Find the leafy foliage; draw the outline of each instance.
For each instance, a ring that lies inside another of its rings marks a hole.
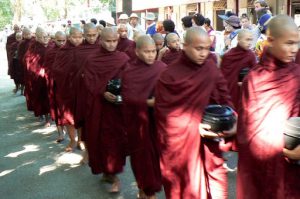
[[[11,23],[13,17],[13,13],[11,8],[11,4],[10,0],[0,0],[0,29],[2,29],[6,25]]]

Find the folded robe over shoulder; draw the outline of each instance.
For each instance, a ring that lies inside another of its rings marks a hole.
[[[29,96],[30,104],[34,105],[33,106],[33,109],[35,116],[39,116],[44,115],[49,113],[49,103],[47,89],[47,83],[46,77],[44,72],[45,70],[43,63],[44,65],[44,59],[47,48],[47,47],[36,41],[35,41],[31,43],[31,44],[25,55],[26,64],[27,70],[26,68],[27,74],[28,88],[25,88],[26,92]]]
[[[227,80],[228,84],[228,88],[233,101],[234,107],[236,110],[238,109],[240,100],[241,92],[240,88],[241,88],[238,84],[240,71],[244,68],[248,67],[250,70],[256,63],[256,58],[254,53],[250,50],[246,50],[242,48],[239,46],[236,47],[231,49],[226,53],[224,55],[222,59],[221,66],[221,70],[225,79]]]
[[[117,52],[109,52],[101,47],[98,53],[93,56],[89,56],[89,58],[83,66],[84,72],[84,87],[87,88],[86,97],[84,132],[84,138],[88,150],[89,158],[89,164],[93,173],[98,174],[103,172],[109,174],[115,174],[121,172],[125,163],[126,148],[124,143],[126,139],[125,136],[121,110],[120,106],[111,103],[105,100],[103,96],[109,80],[117,78],[120,78],[120,74],[126,65],[129,59],[125,53],[116,51]]]
[[[136,45],[134,41],[130,40],[127,38],[120,38],[118,44],[117,49],[118,51],[126,53],[131,59],[135,58],[135,49]]]
[[[170,50],[166,52],[163,56],[161,60],[162,61],[166,64],[168,65],[175,61],[176,61],[176,59],[180,58],[181,53],[182,54],[181,50],[172,49],[168,49]]]
[[[300,194],[300,166],[288,163],[283,155],[284,140],[283,136],[285,123],[289,118],[294,116],[299,117],[300,99],[300,66],[294,63],[283,63],[272,56],[269,52],[265,52],[259,64],[252,69],[246,78],[243,83],[242,100],[242,108],[239,112],[238,131],[237,138],[238,142],[239,154],[237,182],[237,199],[244,199],[272,198],[276,199],[299,198]]]
[[[223,167],[222,153],[217,142],[201,138],[199,132],[199,128],[205,107],[210,103],[215,103],[231,105],[230,98],[227,87],[227,83],[217,66],[213,55],[209,55],[206,61],[201,65],[193,63],[184,52],[180,58],[175,62],[168,66],[167,70],[163,72],[156,86],[156,96],[155,109],[157,125],[157,130],[160,146],[160,163],[166,197],[172,199],[187,198],[191,199],[222,198],[227,198],[227,180],[226,171]]]
[[[156,61],[150,65],[147,64],[138,59],[136,59],[131,62],[122,75],[122,95],[124,103],[122,108],[124,117],[124,122],[126,129],[128,140],[129,154],[130,156],[132,169],[138,184],[139,189],[143,190],[148,195],[152,195],[156,192],[160,191],[161,187],[161,177],[159,163],[159,158],[157,146],[156,131],[153,112],[153,109],[148,107],[147,102],[146,104],[147,99],[152,98],[154,94],[154,89],[157,81],[162,71],[165,70],[166,66],[162,61]]]
[[[8,75],[11,75],[11,70],[10,63],[12,59],[11,53],[9,52],[11,52],[11,48],[13,43],[16,42],[16,33],[14,33],[12,34],[7,37],[6,46],[7,59],[8,63]]]

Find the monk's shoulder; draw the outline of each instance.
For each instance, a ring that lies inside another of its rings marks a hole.
[[[124,52],[116,51],[115,54],[116,59],[119,59],[120,61],[127,62],[130,60],[129,56],[125,53]]]

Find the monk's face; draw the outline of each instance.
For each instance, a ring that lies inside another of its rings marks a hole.
[[[122,28],[121,26],[118,30],[118,32],[120,36],[120,38],[127,38],[128,36],[128,34],[127,27],[122,26]]]
[[[242,18],[240,22],[243,29],[244,28],[245,29],[250,27],[250,21],[246,18]]]
[[[269,35],[268,38],[268,44],[270,47],[270,51],[272,55],[281,61],[285,63],[292,62],[295,58],[298,51],[299,38],[299,34],[298,31],[294,30],[284,30],[279,36],[275,37]]]
[[[246,50],[250,49],[252,45],[253,39],[253,35],[251,33],[247,33],[246,35],[246,33],[240,38],[238,38],[238,42],[239,46]]]
[[[155,43],[157,51],[161,50],[163,47],[164,41],[162,40],[156,40]]]
[[[211,41],[209,37],[207,36],[194,35],[189,43],[185,43],[184,46],[183,50],[184,50],[186,55],[195,63],[200,65],[204,63],[210,52]]]
[[[95,27],[95,29],[90,29],[86,30],[84,36],[86,41],[90,44],[95,44],[97,40],[98,36],[98,31]]]
[[[175,37],[170,38],[168,42],[168,46],[170,49],[174,49],[179,50],[180,48],[180,40],[178,36],[173,36]]]
[[[106,34],[102,35],[101,42],[102,47],[108,51],[112,52],[116,50],[117,44],[118,46],[119,35],[115,33],[111,34]]]
[[[83,40],[83,36],[81,32],[75,32],[69,36],[69,40],[70,42],[71,43],[75,46],[80,46],[78,45],[82,44]]]
[[[49,35],[45,32],[42,32],[44,33],[40,33],[39,35],[36,35],[36,41],[46,46],[47,46],[50,40],[50,39]]]
[[[22,35],[18,36],[16,38],[17,41],[21,41],[22,39]]]
[[[28,32],[24,33],[23,31],[23,38],[26,39],[31,39],[32,37],[32,36],[31,32]]]
[[[54,40],[55,44],[59,47],[63,46],[66,42],[66,36],[62,35],[57,35],[59,36],[56,36]]]
[[[155,62],[156,54],[157,54],[156,47],[154,44],[144,44],[139,50],[137,47],[136,52],[136,54],[138,58],[147,64],[151,65],[152,64]]]

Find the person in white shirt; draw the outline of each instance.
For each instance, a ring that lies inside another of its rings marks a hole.
[[[143,33],[145,33],[145,29],[143,28],[142,27],[139,23],[139,18],[137,14],[136,13],[132,13],[129,18],[129,23],[131,26],[134,32]]]
[[[128,39],[133,40],[133,37],[134,35],[132,26],[128,23],[128,20],[129,18],[127,14],[121,14],[119,18],[118,17],[119,23],[120,24],[125,24],[127,26],[128,34]]]

